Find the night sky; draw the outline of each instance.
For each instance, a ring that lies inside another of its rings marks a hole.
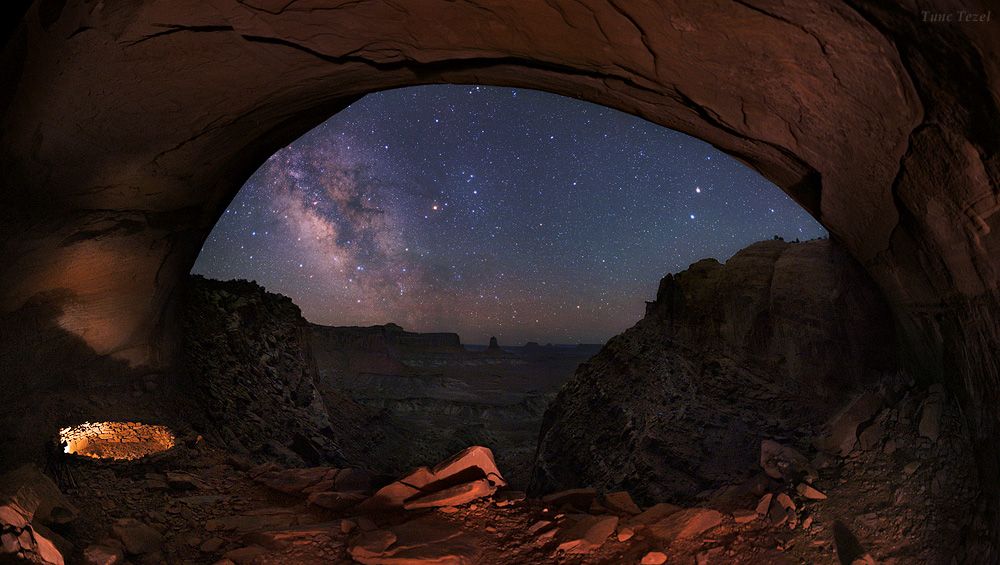
[[[368,325],[394,322],[411,331],[457,331],[465,343],[484,343],[494,334],[502,344],[602,342],[639,321],[661,278],[707,256],[724,260],[751,242],[774,237],[809,239],[825,235],[823,228],[768,180],[702,141],[605,107],[541,92],[498,87],[424,86],[368,95],[275,154],[248,181],[228,207],[205,244],[193,272],[217,279],[246,278],[293,299],[310,322],[331,325]]]

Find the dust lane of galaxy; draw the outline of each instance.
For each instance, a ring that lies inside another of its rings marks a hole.
[[[392,322],[414,331],[455,331],[468,343],[484,343],[493,334],[504,344],[602,342],[639,321],[661,278],[707,256],[724,260],[749,243],[774,237],[809,239],[826,235],[822,227],[768,180],[704,142],[617,111],[552,94],[509,88],[447,85],[410,88],[368,95],[275,154],[250,178],[214,227],[192,272],[219,279],[245,278],[292,298],[310,322],[331,325],[368,325]]]

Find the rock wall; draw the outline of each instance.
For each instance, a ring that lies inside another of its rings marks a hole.
[[[185,300],[185,340],[183,348],[190,385],[203,411],[192,415],[193,424],[207,437],[233,452],[249,454],[261,459],[278,460],[293,464],[345,463],[338,445],[338,432],[331,424],[323,401],[315,386],[316,373],[308,343],[308,324],[290,298],[267,292],[255,283],[244,281],[215,281],[195,276],[190,279]]]
[[[537,492],[582,486],[628,490],[644,501],[689,501],[700,492],[754,472],[761,440],[769,437],[805,444],[818,433],[820,425],[864,386],[895,367],[893,328],[888,309],[861,268],[831,241],[823,240],[803,243],[761,242],[742,250],[723,265],[712,259],[697,262],[681,274],[665,276],[644,318],[632,328],[609,341],[599,354],[581,366],[548,408],[543,422],[532,486]]]

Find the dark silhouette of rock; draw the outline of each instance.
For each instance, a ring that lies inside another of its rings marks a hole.
[[[209,439],[224,445],[231,451],[249,453],[259,460],[277,460],[293,465],[330,463],[341,464],[346,462],[337,442],[339,438],[349,442],[350,433],[340,432],[331,424],[326,407],[316,387],[317,374],[309,347],[308,326],[296,305],[287,297],[267,292],[255,283],[244,281],[215,281],[196,276],[192,278],[186,296],[184,353],[191,386],[205,410],[192,416],[208,419],[200,425]]]
[[[496,337],[491,337],[488,346],[487,351],[494,352],[502,350],[499,345]]]
[[[829,240],[796,244],[768,240],[743,249],[723,265],[712,259],[699,261],[677,275],[668,275],[661,281],[655,306],[637,325],[614,338],[565,385],[547,411],[543,423],[532,488],[541,492],[587,485],[606,490],[628,489],[640,502],[691,501],[698,491],[743,477],[758,466],[760,439],[799,433],[804,444],[809,429],[818,428],[863,387],[894,367],[893,331],[887,309],[869,279],[852,260]]]

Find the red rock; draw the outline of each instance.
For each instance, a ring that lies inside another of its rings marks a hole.
[[[361,511],[375,511],[401,507],[408,501],[424,497],[432,493],[477,480],[484,480],[493,488],[486,494],[492,494],[496,487],[507,485],[495,464],[492,453],[487,447],[474,446],[464,450],[432,468],[420,467],[402,479],[380,489],[370,498],[358,506]]]
[[[601,500],[603,505],[608,509],[616,513],[623,514],[637,515],[641,513],[641,509],[636,505],[627,491],[618,491],[603,495]]]
[[[453,477],[466,474],[473,471],[490,481],[493,485],[498,487],[507,485],[497,467],[491,450],[481,446],[472,446],[433,467],[430,471],[435,481],[445,481]]]
[[[7,496],[0,496],[0,505],[4,498],[16,502],[21,507],[29,521],[37,520],[46,525],[63,524],[73,521],[79,513],[78,509],[61,493],[57,485],[35,465],[27,464],[0,477],[0,490],[6,492]]]
[[[559,543],[556,549],[572,554],[585,554],[599,549],[615,529],[620,519],[616,516],[597,516],[585,515],[580,517],[570,526],[559,531],[556,538]]]
[[[408,510],[446,506],[456,506],[468,503],[480,498],[493,494],[496,489],[486,478],[458,485],[424,495],[417,496],[405,501],[403,507]]]
[[[623,542],[627,541],[632,538],[635,534],[633,528],[627,526],[619,527],[616,538],[619,542]]]
[[[645,554],[642,558],[640,562],[641,565],[661,565],[667,562],[667,556],[665,553],[657,551],[650,551]]]
[[[674,513],[650,525],[649,530],[652,535],[661,540],[670,541],[677,539],[686,539],[694,537],[719,525],[723,517],[720,512],[705,508],[687,508]]]
[[[803,483],[799,483],[796,488],[799,495],[811,500],[823,500],[828,499],[826,495],[808,484]]]

